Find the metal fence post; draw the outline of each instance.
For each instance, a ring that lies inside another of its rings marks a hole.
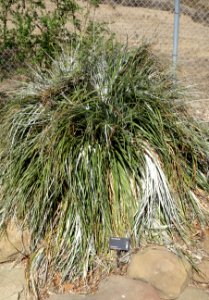
[[[173,62],[174,72],[176,69],[176,67],[178,59],[178,51],[179,37],[179,33],[180,15],[180,0],[174,0],[175,2],[174,22],[173,42]]]

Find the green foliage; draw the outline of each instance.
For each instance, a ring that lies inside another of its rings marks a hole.
[[[145,44],[135,50],[131,50],[118,44],[112,39],[105,39],[99,35],[90,35],[72,43],[69,52],[54,60],[51,71],[37,71],[32,82],[27,83],[19,93],[1,109],[1,168],[1,196],[0,207],[2,224],[8,224],[13,217],[17,218],[22,225],[27,227],[31,233],[30,279],[32,288],[51,282],[53,275],[59,272],[63,280],[68,279],[72,281],[81,276],[87,278],[88,272],[97,270],[109,256],[108,241],[110,236],[126,236],[131,238],[133,247],[138,245],[138,238],[166,243],[176,232],[185,240],[193,219],[207,220],[195,190],[209,191],[206,175],[209,147],[203,131],[190,121],[183,109],[178,109],[177,101],[179,93],[170,76],[163,69]]]
[[[4,53],[9,53],[12,48],[13,52],[13,59],[20,63],[27,61],[34,61],[42,64],[46,61],[50,61],[61,48],[60,44],[68,43],[76,31],[72,33],[66,29],[66,24],[70,19],[77,30],[79,27],[79,21],[75,14],[79,8],[75,0],[53,0],[54,8],[50,11],[45,7],[45,3],[43,0],[37,1],[33,0],[25,1],[20,0],[16,1],[6,1],[0,0],[0,51],[2,59],[3,60]],[[4,60],[0,64],[4,66]]]
[[[98,7],[101,2],[101,0],[90,0],[90,2],[89,0],[90,4],[96,7]]]

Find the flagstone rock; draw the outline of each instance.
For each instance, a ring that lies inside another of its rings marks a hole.
[[[92,296],[81,295],[65,294],[54,294],[50,296],[49,299],[50,300],[91,300],[92,298]],[[109,300],[111,299],[106,299]]]
[[[189,264],[185,261],[183,261],[175,255],[163,247],[149,247],[133,256],[130,264],[128,270],[128,276],[131,278],[142,280],[147,282],[154,286],[157,290],[159,294],[162,299],[174,299],[178,297],[186,287],[188,283],[190,276],[191,272],[191,268]]]
[[[24,267],[20,265],[13,267],[11,263],[0,264],[0,299],[3,300],[25,300],[24,293],[25,280],[24,271]]]
[[[73,295],[67,294],[69,295],[54,295],[49,298],[49,300],[124,300],[122,299],[129,300],[160,300],[158,294],[154,288],[148,284],[144,282],[133,280],[132,279],[120,276],[112,276],[100,284],[99,290],[96,294],[92,295],[83,296]]]
[[[108,280],[102,282],[99,288],[99,293],[100,297],[96,296],[96,299],[103,300],[119,300],[123,299],[130,300],[160,300],[159,296],[157,292],[152,286],[147,283],[120,276],[111,276],[111,277],[107,279]]]
[[[202,289],[200,289],[193,287],[190,287],[186,288],[177,300],[209,300],[209,293]]]
[[[22,254],[26,251],[30,251],[28,250],[29,246],[29,235],[27,231],[22,232],[14,223],[11,223],[8,227],[6,233],[1,236],[0,239],[0,263],[7,262],[15,260],[18,256]]]

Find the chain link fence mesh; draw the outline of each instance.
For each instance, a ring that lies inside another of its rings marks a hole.
[[[175,0],[103,0],[102,4],[95,14],[96,20],[102,20],[109,24],[110,29],[123,41],[127,40],[131,46],[135,46],[139,43],[140,39],[149,41],[152,45],[155,52],[167,63],[167,61],[172,68],[173,39],[174,23],[174,12]],[[195,101],[192,102],[193,110],[196,117],[209,120],[209,107],[208,103],[209,87],[209,0],[181,0],[180,5],[180,21],[179,44],[177,72],[178,78],[182,83],[187,85],[198,100],[195,105]]]
[[[17,63],[17,54],[15,49],[11,49],[7,48],[9,49],[3,49],[0,53],[0,77],[2,80],[5,75],[5,77],[9,74],[13,75],[12,74],[11,72],[19,67],[19,63]]]
[[[196,109],[196,113],[199,117],[203,117],[209,120],[209,106],[207,100],[209,93],[209,1],[207,0],[197,1],[199,0],[184,0],[186,9],[182,8],[181,15],[180,24],[179,47],[179,58],[178,62],[179,68],[179,74],[183,81],[189,84],[193,87],[197,89],[199,98],[204,100],[196,104],[193,103],[193,109],[197,108]]]
[[[110,28],[122,42],[128,41],[129,45],[135,47],[141,40],[145,40],[151,43],[156,54],[172,67],[173,38],[174,22],[174,8],[175,0],[101,0],[98,8],[92,13],[92,17],[97,21],[106,23]],[[209,0],[181,0],[180,32],[179,37],[178,76],[179,80],[195,88],[200,98],[204,99],[208,98],[209,90]],[[16,68],[15,51],[0,53],[0,71],[1,75],[8,71]],[[198,103],[201,115],[205,114],[209,114],[206,108],[207,102]]]

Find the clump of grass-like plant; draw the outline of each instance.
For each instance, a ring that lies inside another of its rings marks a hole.
[[[162,232],[166,231],[169,237],[175,232],[185,239],[189,227],[194,219],[205,221],[205,212],[197,195],[196,190],[209,191],[206,177],[209,148],[203,132],[187,116],[184,110],[179,108],[176,101],[180,95],[171,78],[163,69],[147,45],[142,45],[137,49],[131,50],[118,44],[113,40],[99,37],[86,40],[84,37],[71,46],[70,50],[54,61],[52,69],[48,71],[37,71],[33,80],[25,85],[1,110],[1,216],[2,224],[7,225],[13,217],[29,229],[31,236],[31,282],[41,285],[51,281],[55,273],[61,274],[62,280],[68,279],[72,281],[80,277],[86,278],[89,271],[93,272],[102,260],[108,258],[108,240],[110,236],[126,236],[131,238],[132,246],[137,246],[139,236],[148,239],[160,238],[165,242]]]

